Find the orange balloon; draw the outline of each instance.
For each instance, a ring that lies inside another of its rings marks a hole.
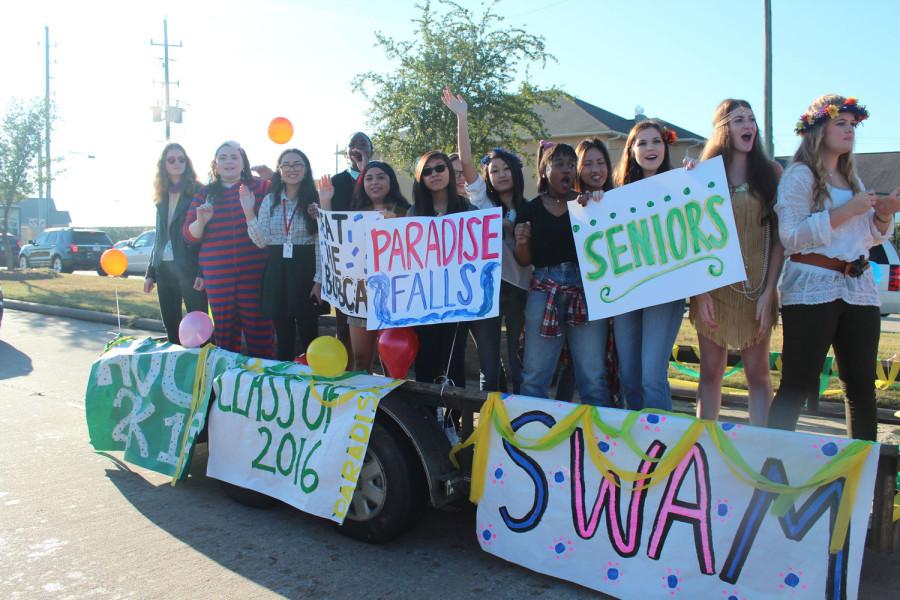
[[[127,268],[128,260],[126,255],[120,250],[116,248],[110,248],[104,252],[101,256],[100,262],[101,266],[106,273],[111,276],[118,276],[123,274]]]
[[[285,144],[293,137],[293,125],[289,120],[283,117],[277,117],[270,122],[268,129],[268,135],[272,141],[278,144]]]

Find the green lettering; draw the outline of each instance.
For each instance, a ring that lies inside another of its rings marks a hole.
[[[608,253],[613,265],[613,273],[617,276],[630,270],[633,268],[633,264],[629,263],[622,265],[619,264],[619,255],[623,253],[627,248],[627,246],[616,244],[613,238],[615,234],[623,232],[625,228],[621,225],[616,225],[606,230],[607,242],[609,252]]]
[[[665,237],[663,233],[660,218],[658,214],[650,215],[658,252],[660,257],[660,263],[663,265],[667,264],[668,260],[666,249]]]
[[[693,247],[694,254],[699,254],[701,250],[700,246],[703,245],[707,251],[710,250],[710,245],[705,235],[700,228],[700,223],[702,219],[702,208],[699,203],[692,201],[684,205],[688,226]]]
[[[673,259],[677,260],[681,260],[686,256],[688,243],[685,218],[681,210],[676,208],[669,211],[667,215],[667,229],[669,246]],[[679,229],[677,237],[674,228],[676,220]]]
[[[724,199],[719,195],[715,195],[708,198],[705,203],[706,212],[718,231],[719,235],[718,240],[712,236],[708,236],[707,241],[714,249],[722,249],[727,245],[728,239],[728,233],[726,225],[716,209],[716,205],[720,205],[724,204]]]
[[[608,268],[608,264],[602,255],[595,250],[593,246],[594,242],[601,240],[603,233],[602,231],[597,231],[592,233],[586,238],[584,247],[586,256],[596,267],[596,269],[587,273],[587,278],[592,281],[603,278]]]
[[[649,227],[645,218],[638,221],[632,221],[627,224],[627,231],[636,268],[644,264],[649,265],[655,265],[656,261],[651,248]],[[640,230],[637,229],[639,224]]]

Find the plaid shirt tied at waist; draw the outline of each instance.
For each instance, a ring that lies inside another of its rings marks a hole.
[[[588,321],[586,304],[583,287],[579,286],[559,284],[551,280],[539,281],[533,278],[531,287],[533,291],[547,292],[547,297],[539,335],[543,337],[559,337],[561,333],[556,299],[558,295],[562,295],[562,299],[566,304],[566,324],[572,326],[584,324]]]

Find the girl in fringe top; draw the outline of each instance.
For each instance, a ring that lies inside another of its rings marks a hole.
[[[240,199],[247,225],[247,233],[255,245],[266,250],[267,257],[262,284],[262,314],[273,321],[277,343],[276,359],[290,361],[318,336],[318,317],[320,313],[321,270],[316,222],[310,214],[310,207],[317,203],[318,197],[308,159],[299,149],[287,149],[278,157],[276,171],[271,180],[271,189],[257,209],[254,194],[245,186],[241,186]]]
[[[848,432],[851,437],[874,441],[878,430],[874,386],[880,329],[880,304],[874,277],[866,259],[870,248],[887,240],[893,231],[894,214],[900,207],[900,187],[885,197],[866,191],[856,173],[852,152],[857,124],[869,117],[867,110],[854,99],[831,94],[815,99],[794,128],[802,142],[779,183],[776,208],[780,237],[787,259],[780,289],[784,335],[782,380],[769,414],[769,427],[793,430],[805,401],[818,393],[818,378],[828,349],[833,345],[848,403]]]
[[[756,120],[750,105],[745,100],[726,99],[716,108],[713,119],[714,131],[699,159],[703,160],[721,155],[724,161],[741,251],[748,279],[744,282],[724,287],[693,297],[690,304],[690,318],[698,333],[700,356],[700,380],[697,396],[697,417],[705,419],[717,420],[721,404],[722,376],[727,364],[727,349],[731,347],[740,350],[749,390],[748,404],[751,425],[765,426],[772,397],[772,386],[769,365],[769,346],[772,329],[777,322],[778,299],[776,288],[783,262],[784,250],[777,236],[777,226],[774,209],[777,183],[783,169],[767,157],[760,142]]]

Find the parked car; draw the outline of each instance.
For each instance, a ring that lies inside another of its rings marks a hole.
[[[3,297],[2,288],[0,288],[0,325],[2,325],[2,319],[3,315],[4,303]]]
[[[113,247],[118,249],[122,249],[127,246],[130,242],[132,242],[134,238],[128,238],[130,239],[126,239],[118,241],[114,243]]]
[[[869,254],[869,259],[873,264],[873,268],[878,270],[875,277],[880,299],[882,316],[900,313],[900,256],[892,243],[889,241],[871,248]]]
[[[52,228],[44,230],[36,240],[32,240],[21,248],[19,255],[19,267],[23,269],[35,267],[48,267],[57,272],[70,273],[74,270],[96,270],[98,274],[106,275],[100,266],[100,256],[106,250],[112,247],[112,241],[106,233],[99,230],[68,228]]]
[[[145,275],[149,263],[151,253],[155,242],[156,230],[150,230],[142,233],[132,240],[129,241],[125,246],[120,248],[127,258],[128,262],[125,275]]]
[[[5,267],[7,264],[7,246],[11,248],[13,255],[17,257],[21,247],[21,243],[15,235],[11,233],[6,233],[5,236],[0,236],[0,267]]]

